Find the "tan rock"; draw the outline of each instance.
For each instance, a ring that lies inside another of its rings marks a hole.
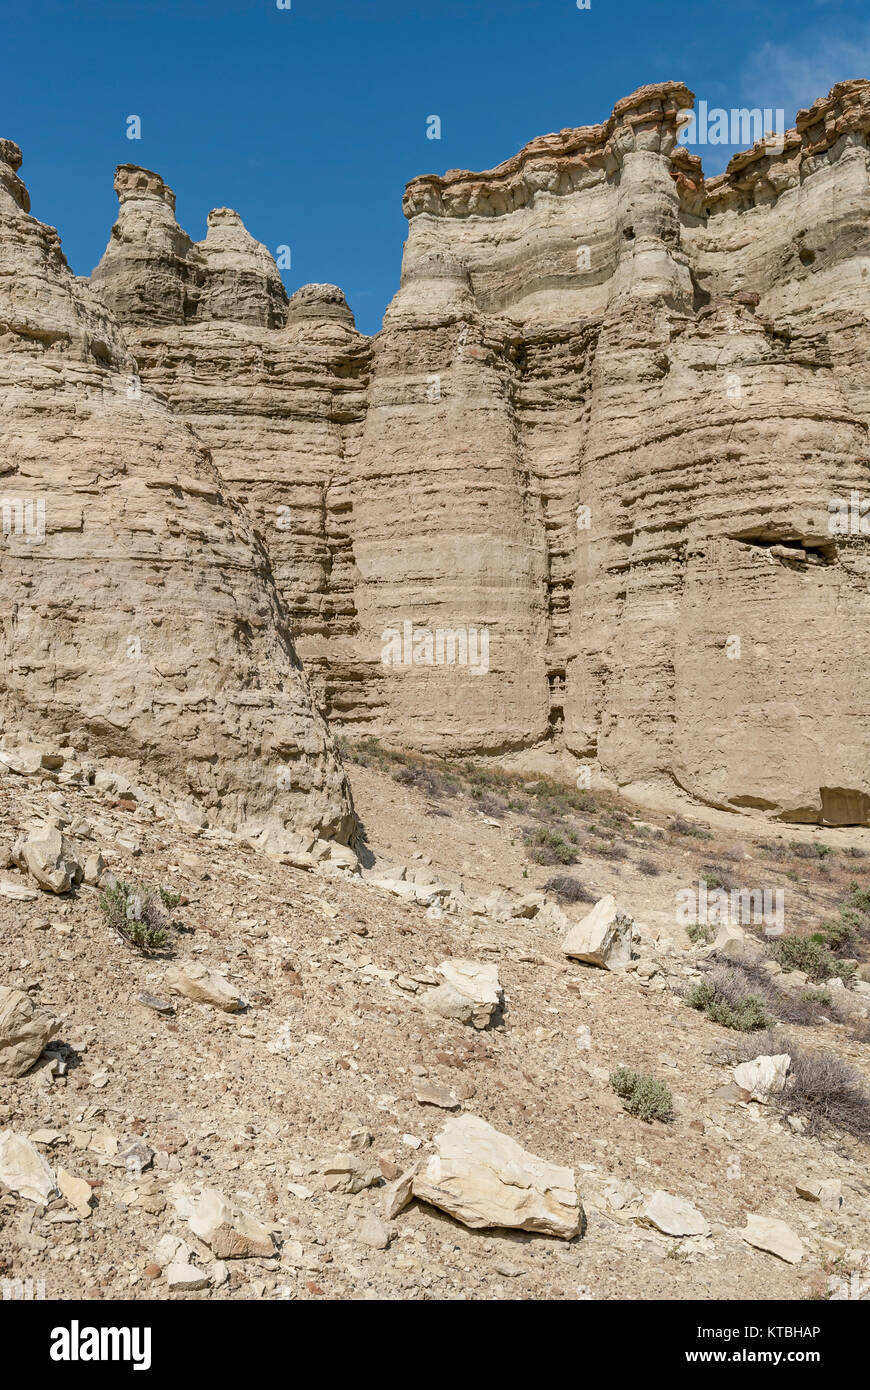
[[[218,1260],[258,1257],[271,1257],[276,1251],[270,1231],[243,1208],[231,1202],[218,1190],[205,1187],[196,1195],[181,1193],[174,1198],[176,1210],[186,1220],[192,1232],[208,1246]]]
[[[436,1106],[447,1110],[459,1108],[460,1102],[454,1091],[448,1087],[436,1082],[421,1080],[415,1084],[413,1089],[415,1098],[419,1104]]]
[[[842,1206],[842,1182],[838,1179],[805,1179],[796,1183],[796,1191],[799,1196],[809,1201],[819,1203],[830,1211],[839,1211]]]
[[[200,961],[190,960],[170,968],[166,975],[166,985],[173,992],[196,1002],[209,1004],[225,1012],[238,1012],[246,1006],[246,1001],[218,972],[208,968]]]
[[[93,1190],[89,1183],[83,1179],[75,1177],[64,1168],[59,1166],[57,1170],[57,1185],[62,1195],[70,1207],[77,1212],[80,1217],[86,1218],[91,1215],[91,1199],[93,1195]]]
[[[416,1167],[400,1174],[393,1180],[387,1183],[382,1194],[382,1207],[385,1220],[389,1222],[401,1213],[408,1205],[412,1199],[412,1190]]]
[[[479,1029],[486,1029],[503,998],[496,965],[461,959],[443,961],[437,968],[437,973],[443,977],[445,983],[429,991],[423,997],[424,1008],[441,1016],[470,1024]]]
[[[30,1141],[10,1130],[0,1131],[0,1185],[28,1200],[41,1205],[56,1191],[56,1182],[52,1170]]]
[[[33,901],[37,899],[38,895],[37,891],[28,887],[23,882],[12,880],[1,880],[0,885],[0,895],[12,901]]]
[[[571,927],[562,944],[562,951],[567,956],[612,970],[624,967],[630,962],[633,933],[633,919],[618,906],[613,896],[609,895],[599,901],[588,915]]]
[[[47,827],[41,831],[33,832],[20,838],[13,847],[12,853],[15,861],[21,869],[29,873],[41,889],[58,894],[65,893],[82,881],[83,868],[76,858],[69,843],[58,828]]]
[[[734,1068],[734,1080],[739,1087],[749,1092],[751,1099],[765,1104],[772,1095],[780,1094],[784,1088],[791,1059],[787,1053],[776,1055],[764,1055],[738,1065]]]
[[[644,1205],[642,1216],[638,1219],[644,1224],[652,1226],[667,1235],[675,1237],[706,1236],[710,1234],[710,1225],[697,1209],[685,1199],[662,1190],[657,1190]]]
[[[476,1116],[467,1114],[448,1120],[435,1138],[436,1152],[413,1178],[412,1195],[445,1211],[471,1228],[503,1227],[542,1232],[569,1239],[578,1234],[583,1216],[573,1170],[538,1158]]]
[[[60,1031],[60,1022],[36,1010],[28,995],[23,992],[0,986],[0,1075],[14,1078],[24,1075],[36,1062],[46,1046]]]
[[[356,1235],[360,1242],[373,1248],[383,1250],[387,1249],[390,1243],[390,1235],[389,1228],[381,1218],[374,1212],[369,1212],[364,1219]]]
[[[746,1214],[747,1227],[739,1233],[747,1243],[756,1248],[768,1252],[789,1263],[796,1264],[800,1262],[804,1254],[803,1243],[793,1230],[782,1220],[757,1214]]]
[[[204,1272],[192,1264],[175,1262],[168,1265],[165,1271],[166,1282],[170,1290],[180,1292],[193,1292],[209,1288],[209,1278]]]

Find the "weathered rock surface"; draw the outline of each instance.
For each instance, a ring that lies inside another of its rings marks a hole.
[[[443,961],[436,970],[444,979],[444,983],[426,993],[422,1001],[426,1009],[442,1017],[473,1025],[477,1029],[486,1029],[503,998],[496,965],[461,959]]]
[[[238,1012],[245,1007],[245,1000],[220,973],[207,967],[202,962],[190,960],[171,967],[166,976],[166,984],[171,991],[195,1002],[208,1004],[225,1012]]]
[[[15,1078],[24,1075],[37,1061],[48,1042],[60,1032],[60,1022],[36,1010],[28,995],[21,991],[0,986],[0,1076]]]
[[[751,1099],[765,1104],[772,1095],[779,1094],[784,1088],[791,1059],[788,1054],[760,1056],[735,1066],[734,1079],[737,1085],[749,1092]]]
[[[699,159],[676,141],[679,123],[693,96],[678,81],[647,86],[618,102],[607,121],[538,138],[493,171],[416,178],[404,196],[409,226],[400,288],[373,343],[358,335],[339,289],[308,285],[287,301],[272,259],[227,208],[210,214],[207,238],[196,244],[175,223],[173,195],[151,171],[119,168],[120,217],[93,282],[124,326],[141,371],[210,446],[223,485],[259,528],[302,656],[334,721],[420,747],[495,751],[549,744],[631,790],[678,785],[707,803],[806,821],[868,821],[868,632],[862,614],[870,562],[861,526],[831,530],[854,491],[870,492],[867,245],[869,85],[850,80],[801,113],[778,154],[762,142],[732,160],[726,173],[705,182]],[[818,701],[817,651],[826,651],[826,700]]]
[[[570,1239],[578,1234],[583,1216],[573,1170],[545,1161],[525,1151],[516,1141],[498,1131],[478,1117],[467,1114],[448,1121],[435,1137],[437,1152],[413,1178],[412,1196],[439,1207],[471,1228],[503,1227],[542,1232]]]
[[[228,496],[202,440],[141,382],[122,329],[84,280],[70,274],[56,232],[29,215],[29,197],[17,174],[22,154],[11,141],[1,140],[0,155],[0,439],[3,525],[0,581],[4,618],[0,634],[0,719],[5,730],[38,726],[41,737],[63,734],[101,759],[147,764],[151,778],[196,801],[211,819],[229,824],[276,822],[346,840],[354,825],[344,773],[299,664],[266,554],[250,520]],[[148,303],[156,313],[169,292],[165,277],[147,287]],[[158,221],[158,202],[150,201],[147,216]]]
[[[571,927],[562,944],[562,951],[567,956],[609,969],[623,968],[631,959],[631,950],[633,935],[633,919],[618,906],[613,896],[609,895],[599,901],[588,915]]]
[[[9,509],[25,533],[7,542],[35,589],[18,584],[11,700],[39,712],[50,706],[113,756],[144,753],[225,819],[310,823],[347,839],[348,803],[328,741],[291,654],[289,626],[324,707],[336,723],[425,747],[496,751],[550,744],[631,790],[678,785],[710,804],[833,823],[868,821],[868,642],[862,607],[869,568],[864,523],[840,525],[854,493],[870,491],[867,253],[869,84],[844,81],[799,116],[779,155],[761,142],[709,182],[676,133],[692,95],[677,81],[642,88],[619,102],[607,122],[537,138],[496,170],[414,179],[404,198],[410,225],[400,288],[373,343],[357,333],[340,289],[311,284],[288,299],[271,255],[226,207],[211,212],[205,239],[196,243],[176,224],[173,194],[156,173],[125,164],[117,170],[120,217],[90,287],[67,272],[55,233],[29,217],[17,146],[2,143],[3,248],[11,269],[3,316],[22,351],[8,353]],[[60,494],[43,435],[79,394],[96,401],[63,443],[73,462],[72,484]],[[54,611],[33,551],[65,560],[86,624]],[[215,582],[184,631],[194,661],[180,662],[168,610],[189,612],[190,573],[207,570]],[[80,666],[76,630],[87,630],[100,659]],[[172,488],[154,484],[158,455],[170,451]],[[815,651],[826,650],[826,699],[818,702]],[[37,659],[44,625],[62,667]],[[112,463],[111,440],[129,442],[126,474]],[[212,764],[203,751],[215,738],[226,755]],[[46,503],[44,538],[35,546],[40,500]],[[226,676],[206,679],[214,659]]]
[[[710,1234],[710,1226],[699,1210],[686,1200],[662,1190],[658,1190],[650,1198],[644,1207],[641,1219],[643,1223],[654,1227],[663,1233],[674,1237],[705,1236]]]
[[[56,1189],[54,1174],[43,1157],[29,1140],[11,1130],[0,1131],[0,1184],[29,1201],[40,1204],[46,1202]]]
[[[746,1242],[756,1248],[773,1254],[789,1263],[798,1264],[805,1254],[803,1243],[793,1230],[782,1220],[757,1214],[746,1214],[747,1226],[740,1234]]]
[[[65,893],[82,881],[84,869],[76,858],[68,842],[57,828],[47,827],[44,829],[21,838],[12,847],[12,857],[16,864],[30,875],[43,890],[59,894]]]

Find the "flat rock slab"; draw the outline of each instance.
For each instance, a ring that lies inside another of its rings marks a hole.
[[[744,1241],[753,1247],[772,1254],[791,1264],[798,1264],[805,1254],[803,1243],[797,1235],[784,1221],[757,1214],[747,1214],[747,1227],[740,1233]]]
[[[470,1228],[509,1228],[539,1232],[570,1239],[579,1233],[583,1214],[573,1169],[544,1160],[525,1151],[515,1140],[499,1132],[479,1117],[468,1114],[448,1120],[435,1139],[437,1151],[412,1181],[412,1196],[440,1208]]]
[[[662,1190],[657,1190],[650,1198],[645,1205],[640,1219],[643,1224],[649,1225],[667,1235],[675,1237],[698,1236],[708,1236],[711,1230],[710,1226],[699,1210],[685,1199]]]
[[[166,982],[170,990],[195,1002],[206,1003],[225,1012],[238,1012],[246,1007],[246,1002],[222,975],[197,961],[187,961],[167,971]]]

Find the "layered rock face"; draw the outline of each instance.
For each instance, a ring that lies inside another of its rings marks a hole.
[[[348,530],[350,462],[362,419],[369,352],[368,339],[357,333],[343,293],[332,285],[309,285],[288,299],[272,256],[248,234],[236,212],[221,208],[209,214],[207,238],[196,244],[175,223],[175,195],[155,173],[122,165],[115,175],[121,210],[106,251],[91,280],[103,300],[123,322],[143,380],[159,392],[210,448],[229,496],[243,506],[269,556],[275,583],[291,617],[298,652],[321,700],[331,711],[366,702],[349,636],[354,629],[353,562]]]
[[[518,457],[527,461],[540,510],[549,617],[545,646],[528,652],[533,677],[544,666],[550,685],[550,727],[566,748],[627,788],[674,781],[704,801],[731,808],[754,807],[795,820],[866,821],[870,804],[868,534],[831,534],[837,499],[870,498],[867,439],[868,259],[870,83],[842,83],[801,117],[778,156],[763,144],[732,161],[727,174],[705,185],[699,162],[677,143],[680,115],[693,99],[678,83],[643,89],[620,103],[606,124],[539,140],[490,175],[453,174],[414,181],[405,198],[411,225],[405,263],[444,254],[466,269],[476,309],[493,336],[507,319],[500,352],[512,358],[510,396]]]
[[[346,840],[355,825],[346,779],[325,723],[317,711],[293,644],[266,553],[245,512],[231,501],[200,438],[140,381],[134,360],[114,316],[64,261],[57,233],[29,215],[29,198],[17,174],[21,153],[11,141],[1,141],[0,152],[0,485],[2,496],[0,723],[7,734],[30,729],[40,737],[67,740],[100,758],[145,765],[165,796],[192,799],[211,820],[233,826],[288,826]],[[150,313],[184,312],[168,303],[170,276],[131,286],[129,307],[140,290]],[[168,258],[183,260],[184,245],[173,237],[166,206],[152,205]]]
[[[357,334],[340,290],[309,285],[287,302],[272,260],[226,209],[210,215],[207,239],[195,244],[176,226],[172,193],[148,170],[119,169],[120,217],[93,283],[123,325],[142,375],[207,442],[227,491],[251,515],[319,697],[335,723],[423,749],[495,753],[546,745],[591,765],[593,773],[640,795],[677,785],[707,803],[808,821],[865,822],[870,814],[868,579],[868,410],[868,254],[870,83],[845,81],[801,116],[780,149],[760,142],[709,183],[677,135],[693,94],[676,81],[643,88],[618,103],[608,122],[539,138],[495,171],[418,178],[405,193],[410,226],[400,288],[374,341]]]

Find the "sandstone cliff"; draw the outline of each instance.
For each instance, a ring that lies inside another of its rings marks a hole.
[[[375,339],[358,334],[340,289],[307,285],[288,300],[272,258],[227,208],[210,213],[207,238],[196,244],[176,224],[173,195],[157,174],[123,165],[117,172],[120,216],[91,284],[117,320],[142,378],[207,445],[228,498],[249,517],[319,701],[335,726],[426,749],[493,753],[546,746],[590,766],[592,773],[639,795],[676,786],[713,805],[807,821],[866,822],[870,816],[868,535],[858,525],[832,526],[839,504],[869,498],[868,254],[870,83],[844,82],[802,114],[779,151],[763,143],[734,158],[725,174],[705,182],[699,160],[676,141],[692,93],[673,81],[643,88],[618,103],[607,122],[539,138],[494,171],[421,177],[409,185],[404,203],[410,226],[400,288]]]
[[[70,274],[56,232],[30,216],[27,192],[17,175],[21,153],[9,140],[0,142],[0,481],[3,497],[0,725],[10,735],[29,729],[131,767],[143,763],[164,794],[190,798],[210,819],[234,826],[289,825],[345,840],[354,826],[349,791],[326,725],[314,706],[274,584],[270,562],[245,513],[230,500],[202,441],[140,379],[119,326],[85,281]],[[150,284],[151,306],[167,306],[168,279]]]

